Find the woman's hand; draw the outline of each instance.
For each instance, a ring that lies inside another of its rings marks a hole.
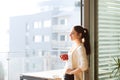
[[[73,74],[76,74],[82,72],[80,68],[75,68],[77,69],[68,69],[66,70],[66,74],[71,74],[69,75]]]
[[[67,74],[71,74],[69,75],[74,74],[72,73],[73,69],[67,69],[65,73]]]

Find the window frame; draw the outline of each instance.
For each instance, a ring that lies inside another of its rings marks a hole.
[[[97,14],[98,10],[97,11],[98,7],[98,1],[96,0],[89,0],[91,1],[87,0],[84,0],[84,9],[85,7],[84,12],[84,25],[87,29],[88,27],[88,29],[90,33],[90,41],[91,53],[89,57],[90,64],[89,73],[88,78],[89,76],[89,80],[98,80],[98,23],[97,25],[98,17],[98,12]],[[85,80],[87,80],[86,78]]]

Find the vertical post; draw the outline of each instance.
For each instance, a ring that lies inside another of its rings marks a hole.
[[[21,74],[20,79],[21,80],[23,80],[23,76]]]
[[[80,3],[80,7],[81,13],[80,11],[81,15],[81,26],[83,26],[83,0],[81,0]]]
[[[88,0],[84,0],[84,22],[83,26],[86,28],[90,31],[90,8],[89,10],[90,6],[89,8],[90,4],[90,1]],[[90,80],[90,65],[89,66],[88,70],[84,73],[84,80]],[[89,65],[90,63],[90,56],[88,56],[88,59]],[[83,1],[82,0],[82,2],[83,2]]]
[[[98,68],[97,64],[98,66],[98,61],[97,57],[98,59],[97,50],[97,46],[98,48],[97,43],[98,45],[97,40],[98,40],[97,33],[98,35],[97,29],[98,31],[97,26],[98,26],[97,23],[97,11],[98,13],[97,8],[97,1],[99,0],[90,0],[89,3],[89,13],[90,11],[89,18],[89,25],[90,29],[89,27],[90,33],[90,42],[91,48],[90,63],[90,80],[99,80],[97,78],[98,74],[97,70],[98,71],[97,67]]]

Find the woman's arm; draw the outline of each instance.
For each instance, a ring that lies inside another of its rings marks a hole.
[[[79,62],[78,60],[79,64],[79,66],[75,69],[71,70],[68,74],[75,74],[81,72],[82,72],[88,69],[88,62],[86,52],[84,48],[85,47],[80,47],[82,48],[78,48],[77,51],[78,56],[79,60],[78,58]]]
[[[86,71],[88,68],[88,60],[85,48],[83,47],[82,47],[77,50],[79,55],[78,54],[79,58],[79,66],[78,66],[81,70],[82,71]]]
[[[67,74],[71,74],[69,75],[73,74],[76,74],[82,71],[79,67],[75,69],[73,69],[68,71]]]

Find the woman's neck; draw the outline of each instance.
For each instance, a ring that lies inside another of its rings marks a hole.
[[[75,43],[76,46],[80,46],[82,44],[82,40],[80,41],[81,40],[76,40]]]

